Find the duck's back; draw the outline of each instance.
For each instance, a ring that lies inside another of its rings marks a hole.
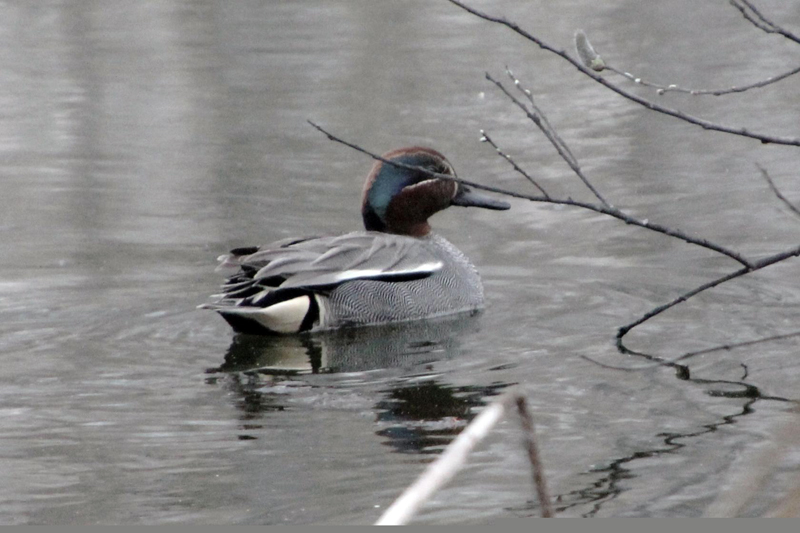
[[[420,244],[442,263],[442,268],[428,277],[406,281],[381,281],[360,279],[346,282],[333,289],[327,297],[321,299],[323,308],[321,328],[331,328],[352,325],[362,325],[418,319],[477,310],[483,307],[484,301],[483,288],[479,274],[463,253],[441,236],[430,234],[419,239]]]

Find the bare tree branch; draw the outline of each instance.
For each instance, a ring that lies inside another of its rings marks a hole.
[[[578,30],[575,35],[575,44],[578,55],[584,65],[594,71],[599,72],[606,70],[613,72],[629,80],[638,85],[656,89],[657,94],[662,95],[668,92],[680,92],[695,95],[712,95],[717,96],[735,93],[744,92],[751,89],[763,87],[780,81],[800,72],[800,66],[779,75],[770,77],[754,83],[742,86],[735,86],[725,89],[706,90],[685,88],[674,84],[664,85],[649,81],[607,63],[596,51],[583,30]]]
[[[758,139],[765,143],[770,142],[800,146],[800,139],[784,138],[751,133],[743,128],[732,128],[711,123],[653,103],[628,92],[600,77],[596,73],[608,67],[581,30],[576,35],[576,46],[580,60],[573,59],[565,51],[557,49],[522,29],[518,25],[503,18],[491,16],[455,0],[448,0],[466,11],[482,19],[505,26],[544,49],[561,57],[572,64],[581,72],[615,92],[652,110],[667,114],[710,130],[715,130]],[[800,246],[768,257],[754,263],[739,256],[735,257],[723,251],[718,251],[736,259],[743,265],[741,269],[701,285],[667,303],[657,307],[634,322],[619,328],[616,338],[617,348],[624,353],[635,353],[624,345],[623,338],[630,330],[665,311],[713,287],[786,259],[800,255]],[[595,190],[580,170],[572,153],[564,149],[565,143],[555,141],[551,126],[544,127],[539,117],[540,110],[531,111],[499,83],[487,74],[487,78],[496,85],[539,126],[563,158],[602,202],[603,206],[551,199],[552,203],[567,203],[626,220],[616,208],[611,207]],[[753,12],[745,14],[751,21],[757,16],[760,25],[769,25],[773,30],[786,35],[779,27],[767,19],[747,0],[738,0]],[[767,173],[762,170],[765,177],[781,199],[786,201],[775,188]],[[661,364],[676,365],[669,361],[647,355]],[[641,227],[652,227],[646,221],[639,221]],[[535,106],[529,91],[522,91],[529,97],[529,101]],[[670,234],[670,228],[660,228],[664,234]],[[629,78],[633,76],[627,73],[620,73]],[[640,79],[634,78],[635,83],[641,83]],[[517,85],[519,81],[510,74]],[[625,220],[632,225],[637,222]]]
[[[767,24],[762,21],[755,15],[748,11],[745,5],[734,0],[730,0],[730,4],[740,11],[743,17],[754,25],[758,28],[768,33],[775,33],[775,30]]]
[[[704,291],[714,287],[732,279],[740,277],[756,269],[745,267],[697,287],[667,303],[653,309],[634,322],[619,328],[617,335],[617,345],[621,352],[627,350],[622,343],[622,338],[632,329],[663,312],[679,304]]]
[[[506,65],[506,72],[508,76],[512,81],[519,91],[523,93],[530,104],[532,109],[540,116],[542,124],[549,132],[555,140],[562,148],[566,155],[577,165],[577,159],[572,152],[568,145],[560,136],[555,128],[551,124],[545,113],[535,102],[532,92],[523,86],[521,82]]]
[[[564,200],[547,197],[536,197],[465,182],[476,187],[533,201],[543,202],[580,207],[611,216],[632,224],[678,238],[716,251],[739,261],[743,268],[701,285],[650,311],[637,320],[619,329],[616,338],[617,348],[624,353],[635,353],[624,345],[623,338],[629,331],[665,311],[707,290],[723,283],[784,260],[800,255],[800,247],[772,255],[754,263],[747,260],[736,253],[704,240],[692,238],[676,230],[629,217],[617,209],[607,205],[598,205],[575,201],[570,199]],[[384,160],[354,144],[343,141],[329,133],[319,126],[311,122],[313,126],[326,135],[329,139],[339,142],[377,159]],[[508,96],[530,116],[532,113],[500,84],[487,75]],[[655,358],[660,364],[675,365],[671,361]],[[558,153],[569,163],[563,147]],[[592,189],[584,175],[582,179]],[[551,136],[547,136],[556,147]],[[440,176],[449,179],[453,178],[448,176]],[[539,119],[537,125],[542,124]],[[385,161],[391,164],[395,162]]]
[[[559,154],[581,180],[584,184],[606,208],[613,208],[590,182],[586,177],[569,149],[565,149],[565,145],[561,139],[552,133],[553,130],[546,118],[542,119],[543,115],[542,111],[534,105],[534,110],[529,110],[527,106],[513,95],[499,82],[492,78],[490,74],[486,73],[486,78],[497,86],[513,103],[517,105],[536,126],[540,129],[555,148]]]
[[[648,81],[640,77],[635,76],[630,73],[619,69],[607,63],[605,68],[632,81],[636,84],[656,89],[657,94],[663,94],[667,92],[679,92],[694,95],[710,95],[719,96],[734,93],[744,92],[756,88],[760,88],[780,81],[796,74],[800,72],[800,66],[776,76],[769,77],[763,80],[747,85],[739,86],[735,86],[725,89],[716,89],[712,90],[700,89],[691,89],[682,87],[675,84],[664,85]]]
[[[397,167],[416,171],[433,178],[437,178],[455,181],[474,188],[505,195],[515,198],[537,201],[559,203],[551,198],[533,196],[492,186],[477,183],[450,175],[433,172],[425,168],[401,163],[396,161],[389,160],[356,144],[337,137],[312,121],[306,120],[310,125],[325,135],[331,141],[341,144],[368,156],[375,160]]]
[[[764,143],[770,143],[794,146],[800,146],[800,138],[779,136],[750,131],[742,127],[733,127],[714,123],[655,103],[630,92],[607,80],[586,66],[578,59],[573,58],[563,50],[556,48],[539,38],[522,29],[518,25],[503,18],[491,16],[467,5],[457,0],[447,0],[475,16],[488,21],[503,25],[545,50],[557,55],[570,63],[578,70],[596,82],[606,87],[616,93],[650,110],[671,116],[706,129],[741,136],[758,140]]]
[[[481,130],[481,136],[480,141],[488,143],[495,149],[496,153],[512,165],[513,168],[530,182],[543,194],[545,198],[551,198],[548,194],[537,181],[528,174],[525,170],[518,166],[511,156],[502,151],[484,130]]]
[[[691,298],[704,291],[731,280],[745,275],[790,258],[800,256],[800,246],[792,249],[772,255],[754,263],[752,267],[746,267],[706,283],[695,288],[667,303],[655,308],[647,313],[637,320],[623,327],[619,328],[616,338],[616,343],[618,348],[622,353],[631,352],[623,343],[623,338],[629,331],[665,311]]]
[[[479,189],[529,201],[577,207],[585,209],[610,216],[626,223],[682,240],[688,243],[708,249],[729,257],[740,263],[748,270],[753,265],[739,253],[704,239],[693,237],[681,231],[651,222],[647,219],[642,220],[629,216],[616,208],[568,199],[560,199],[549,197],[535,196],[477,183],[448,175],[435,173],[421,167],[417,167],[388,160],[353,143],[344,140],[334,135],[315,123],[309,120],[309,124],[325,135],[330,140],[346,146],[364,154],[376,160],[402,168],[412,169],[433,177],[452,180]]]
[[[768,33],[774,33],[782,35],[788,39],[800,44],[800,37],[780,26],[767,17],[749,0],[730,0],[730,4],[740,11],[744,17],[746,19],[760,29]]]

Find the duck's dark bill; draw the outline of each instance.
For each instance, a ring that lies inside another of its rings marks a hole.
[[[510,208],[510,204],[504,201],[498,200],[483,194],[476,192],[470,188],[463,185],[459,185],[459,191],[451,201],[451,205],[470,207],[470,206],[496,210],[506,210]]]

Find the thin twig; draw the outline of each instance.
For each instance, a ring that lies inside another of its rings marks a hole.
[[[564,145],[552,133],[552,128],[547,127],[541,117],[541,111],[538,107],[532,110],[507,90],[504,85],[496,80],[488,73],[486,73],[486,78],[497,86],[513,103],[517,105],[536,126],[540,129],[555,148],[559,154],[581,180],[584,184],[605,207],[610,209],[612,207],[599,192],[589,181],[574,158],[568,150],[565,150]]]
[[[309,120],[309,124],[325,135],[328,139],[353,149],[379,161],[398,167],[418,171],[431,177],[451,180],[459,182],[474,188],[479,189],[529,201],[577,207],[585,209],[610,216],[631,225],[637,226],[681,240],[688,243],[702,247],[732,258],[747,268],[751,268],[752,264],[739,253],[704,239],[693,237],[681,231],[654,223],[646,219],[640,220],[626,214],[616,208],[568,199],[559,199],[550,197],[534,196],[505,189],[481,184],[448,175],[436,173],[423,168],[388,160],[355,144],[337,137],[320,126]]]
[[[557,203],[552,198],[533,196],[492,186],[480,184],[451,175],[434,172],[422,167],[406,164],[396,161],[389,160],[354,143],[345,140],[336,136],[310,120],[306,120],[310,125],[325,135],[331,141],[341,144],[370,157],[375,160],[400,168],[417,171],[429,177],[455,181],[474,188],[505,195],[515,198],[535,201],[552,202]]]
[[[742,276],[756,269],[745,267],[697,287],[687,292],[667,303],[653,309],[634,322],[619,328],[617,335],[617,345],[620,350],[624,352],[625,348],[622,343],[622,338],[632,329],[640,325],[648,320],[706,290],[717,286],[725,282]]]
[[[774,183],[769,174],[760,164],[756,164],[757,167],[773,192],[792,212],[799,216],[800,216],[800,210],[789,201],[779,190]]]
[[[407,523],[415,514],[418,509],[440,488],[453,478],[460,467],[464,464],[469,453],[488,433],[491,429],[502,417],[510,401],[510,397],[506,397],[501,401],[495,402],[489,405],[457,436],[436,461],[431,464],[415,482],[404,491],[382,515],[374,525],[402,525]]]
[[[685,88],[675,84],[664,85],[649,81],[606,63],[605,68],[634,82],[635,84],[656,89],[658,94],[663,94],[667,92],[679,92],[694,95],[708,95],[719,96],[734,93],[738,93],[747,91],[751,89],[760,88],[783,80],[800,72],[800,66],[778,75],[769,77],[765,79],[751,84],[740,86],[735,86],[725,89],[715,89],[713,90]]]
[[[545,50],[559,56],[573,65],[576,69],[596,82],[604,86],[620,95],[653,111],[668,115],[709,130],[717,131],[759,140],[763,143],[770,143],[795,146],[800,146],[800,138],[779,136],[753,132],[741,127],[733,127],[715,123],[657,104],[619,87],[585,66],[578,60],[573,58],[563,50],[556,48],[539,38],[522,29],[518,25],[503,18],[491,16],[467,5],[457,0],[447,0],[455,5],[476,16],[485,20],[506,26],[511,30]]]
[[[730,0],[730,4],[740,11],[745,18],[763,31],[770,33],[776,33],[782,35],[788,39],[800,44],[800,37],[789,31],[784,28],[765,16],[750,0]]]
[[[523,86],[521,82],[506,65],[506,72],[508,76],[512,81],[517,89],[525,95],[535,113],[541,118],[542,124],[550,133],[555,140],[563,149],[572,161],[577,165],[577,159],[572,152],[568,145],[560,136],[557,131],[552,125],[543,110],[535,102],[532,92]]]
[[[740,11],[740,12],[745,19],[750,22],[758,28],[767,33],[775,33],[775,30],[767,24],[762,21],[756,16],[748,11],[745,5],[739,3],[734,0],[730,0],[730,4]]]
[[[649,81],[607,63],[596,51],[583,30],[578,30],[575,35],[575,46],[579,57],[584,66],[596,72],[601,72],[605,70],[609,70],[629,80],[638,85],[656,89],[657,94],[662,95],[668,92],[680,92],[693,95],[712,95],[717,96],[735,93],[744,92],[751,89],[763,87],[782,80],[800,72],[800,66],[787,72],[744,86],[735,86],[725,89],[705,90],[684,88],[676,84],[664,85]]]
[[[541,504],[543,516],[552,516],[552,509],[546,487],[541,463],[533,434],[532,420],[527,411],[524,397],[520,392],[515,391],[506,393],[483,409],[479,415],[449,444],[445,450],[390,506],[374,525],[402,525],[408,523],[422,505],[439,489],[452,479],[465,462],[471,450],[487,436],[492,428],[501,420],[507,409],[516,404],[519,411],[526,434],[529,456],[532,463],[536,488]],[[534,449],[531,455],[531,445]]]
[[[623,338],[629,331],[665,311],[691,298],[704,291],[717,286],[721,284],[782,261],[792,257],[800,256],[800,246],[772,255],[754,263],[751,267],[746,267],[699,286],[676,298],[670,302],[657,307],[647,313],[637,320],[625,326],[619,328],[616,338],[616,343],[619,350],[624,353],[629,351],[622,342]]]
[[[544,113],[535,103],[531,92],[523,87],[511,71],[507,69],[508,74],[515,84],[527,97],[534,111],[529,110],[527,106],[516,98],[499,82],[486,73],[486,78],[493,83],[536,124],[555,148],[559,154],[587,187],[603,204],[603,210],[594,209],[584,204],[579,206],[604,213],[624,221],[629,224],[636,225],[679,238],[691,243],[683,233],[657,224],[652,224],[647,220],[640,221],[629,217],[607,202],[604,198],[591,183],[580,167],[576,159],[567,145],[552,126]],[[740,254],[731,255],[729,250],[715,249],[717,251],[735,259],[746,267],[752,266]],[[695,241],[692,243],[707,247],[716,246],[706,240],[701,244]],[[563,201],[565,205],[579,205],[578,201],[569,200]],[[560,202],[554,199],[549,199],[554,202]]]
[[[512,157],[501,150],[497,145],[485,131],[481,130],[481,136],[480,141],[488,143],[495,149],[496,153],[512,165],[515,171],[522,175],[542,193],[545,198],[550,198],[550,197],[540,184],[523,169],[519,167]]]
[[[533,419],[529,411],[526,399],[521,393],[516,396],[516,403],[522,426],[525,433],[526,447],[532,468],[533,482],[540,504],[542,517],[548,518],[554,516],[554,512],[552,506],[552,501],[547,488],[546,478],[544,472],[544,467],[539,454],[535,433]]]

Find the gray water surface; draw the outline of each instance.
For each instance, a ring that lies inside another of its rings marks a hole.
[[[483,75],[504,79],[506,64],[527,84],[602,193],[626,212],[718,242],[755,259],[796,245],[800,222],[776,199],[754,166],[764,164],[786,196],[798,202],[797,150],[711,132],[635,107],[503,27],[479,20],[445,1],[214,2],[205,0],[89,3],[57,1],[0,4],[0,238],[0,524],[371,523],[491,398],[517,383],[529,398],[559,516],[695,516],[702,513],[731,478],[789,418],[790,402],[800,396],[796,337],[688,359],[689,376],[615,350],[616,329],[685,291],[739,267],[729,258],[589,212],[515,200],[508,213],[455,208],[432,218],[433,227],[468,254],[483,274],[489,305],[481,316],[289,339],[236,338],[219,316],[196,309],[220,284],[215,258],[229,249],[299,235],[349,231],[360,228],[359,194],[371,160],[322,136],[305,122],[308,118],[378,153],[416,143],[443,151],[463,178],[535,194],[535,190],[478,138],[483,128],[554,195],[593,200],[539,132]],[[788,41],[753,29],[727,2],[525,1],[474,2],[569,50],[574,30],[582,27],[609,62],[655,80],[709,89],[752,82],[795,67],[796,51]],[[800,315],[797,260],[782,263],[709,292],[635,329],[626,339],[631,349],[663,357],[795,331]],[[471,457],[468,466],[425,507],[418,522],[475,522],[538,514],[516,420],[509,417]],[[798,136],[799,80],[789,79],[765,89],[717,98],[642,92],[659,102],[716,121],[789,136]],[[746,513],[759,514],[773,504],[798,476],[800,458],[792,454]],[[788,28],[800,28],[800,12],[791,3],[769,2],[763,8]]]

